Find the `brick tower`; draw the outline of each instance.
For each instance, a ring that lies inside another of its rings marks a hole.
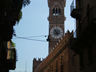
[[[49,54],[54,48],[54,47],[58,41],[58,40],[64,36],[64,24],[65,18],[64,14],[65,0],[48,0],[49,11],[49,15],[48,19],[49,23],[49,35],[48,39],[49,43]]]

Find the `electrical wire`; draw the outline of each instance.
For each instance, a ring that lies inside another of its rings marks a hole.
[[[37,41],[43,42],[47,42],[47,40],[43,40],[33,39],[25,37],[13,36],[16,38],[28,40]],[[35,37],[36,37],[36,36],[35,35]]]
[[[48,37],[48,35],[40,35],[36,36],[27,36],[27,38],[38,37]]]

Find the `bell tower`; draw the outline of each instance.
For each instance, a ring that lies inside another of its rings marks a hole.
[[[49,54],[53,49],[56,44],[57,44],[58,40],[64,36],[64,24],[65,18],[64,14],[65,0],[48,0],[49,11],[49,15],[48,19],[49,23],[49,35],[48,39],[49,43]]]

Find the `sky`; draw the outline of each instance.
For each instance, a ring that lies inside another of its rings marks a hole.
[[[17,55],[17,59],[18,61],[16,63],[16,69],[9,72],[32,72],[32,62],[33,58],[38,58],[36,59],[40,58],[43,59],[47,57],[48,55],[48,42],[46,40],[49,33],[49,23],[47,19],[49,15],[49,10],[47,0],[31,0],[31,4],[26,7],[22,9],[23,14],[22,18],[19,23],[20,24],[18,24],[14,27],[15,31],[17,37],[13,37],[12,41],[16,44]],[[73,29],[75,32],[75,20],[71,18],[70,13],[70,5],[72,2],[72,0],[66,0],[65,15],[66,19],[65,24],[65,33],[68,30],[72,31]],[[28,39],[23,39],[19,37],[24,37]]]

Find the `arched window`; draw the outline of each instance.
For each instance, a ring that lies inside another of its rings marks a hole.
[[[60,15],[61,13],[61,9],[59,8],[57,8],[57,14]]]
[[[59,8],[53,8],[52,13],[55,17],[56,16],[60,15],[61,11],[61,9]]]
[[[53,15],[55,12],[55,8],[53,8]]]

